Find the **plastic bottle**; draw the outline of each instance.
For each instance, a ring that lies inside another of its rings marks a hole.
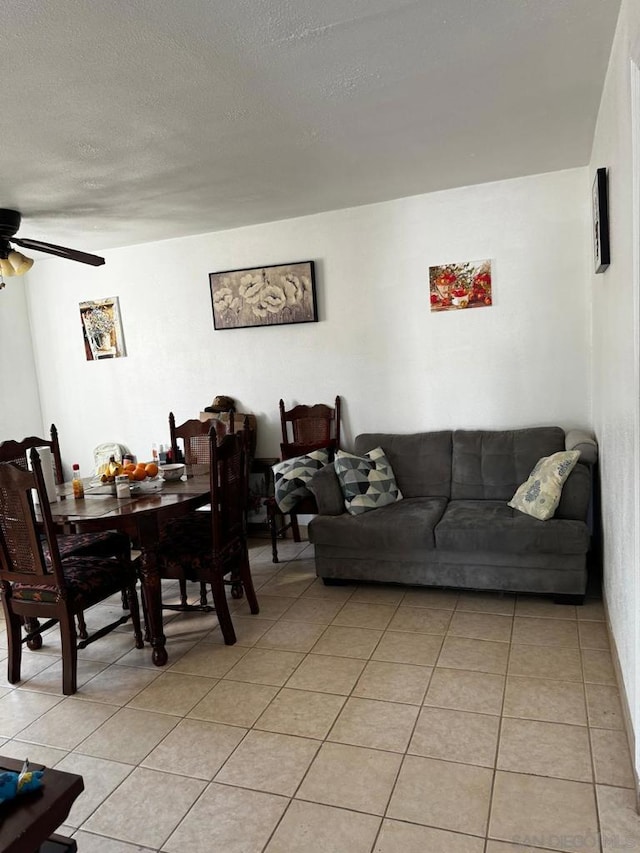
[[[153,442],[152,449],[152,461],[156,463],[157,465],[158,461],[158,451],[157,444]]]
[[[75,499],[84,498],[84,486],[81,477],[78,463],[74,463],[72,467],[73,471],[72,478],[73,495]]]

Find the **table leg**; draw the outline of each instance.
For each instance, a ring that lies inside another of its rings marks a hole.
[[[141,566],[140,570],[142,591],[144,599],[146,615],[146,630],[153,649],[152,656],[153,663],[157,666],[164,666],[168,659],[165,646],[166,640],[163,630],[162,615],[161,582],[153,550],[143,549],[141,557]]]

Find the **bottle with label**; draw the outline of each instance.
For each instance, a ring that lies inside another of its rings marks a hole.
[[[81,477],[78,463],[74,463],[72,467],[73,471],[72,478],[72,483],[73,495],[75,499],[84,498],[84,486]]]

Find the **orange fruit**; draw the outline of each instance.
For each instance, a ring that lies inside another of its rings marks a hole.
[[[137,466],[132,473],[133,479],[137,481],[144,480],[146,476],[146,472],[144,466]]]
[[[123,470],[126,474],[127,472],[135,470],[136,466],[136,464],[132,462],[129,462],[123,466]]]
[[[146,464],[145,469],[147,476],[152,477],[157,476],[159,469],[157,463],[151,462]]]
[[[133,467],[126,470],[126,474],[129,480],[129,481],[133,481],[135,478],[135,466],[133,466]]]

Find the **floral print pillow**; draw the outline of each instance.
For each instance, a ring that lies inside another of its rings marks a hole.
[[[539,459],[527,480],[519,486],[508,505],[513,508],[540,520],[547,520],[553,516],[560,500],[563,485],[580,457],[580,451],[572,450],[559,452]]]

